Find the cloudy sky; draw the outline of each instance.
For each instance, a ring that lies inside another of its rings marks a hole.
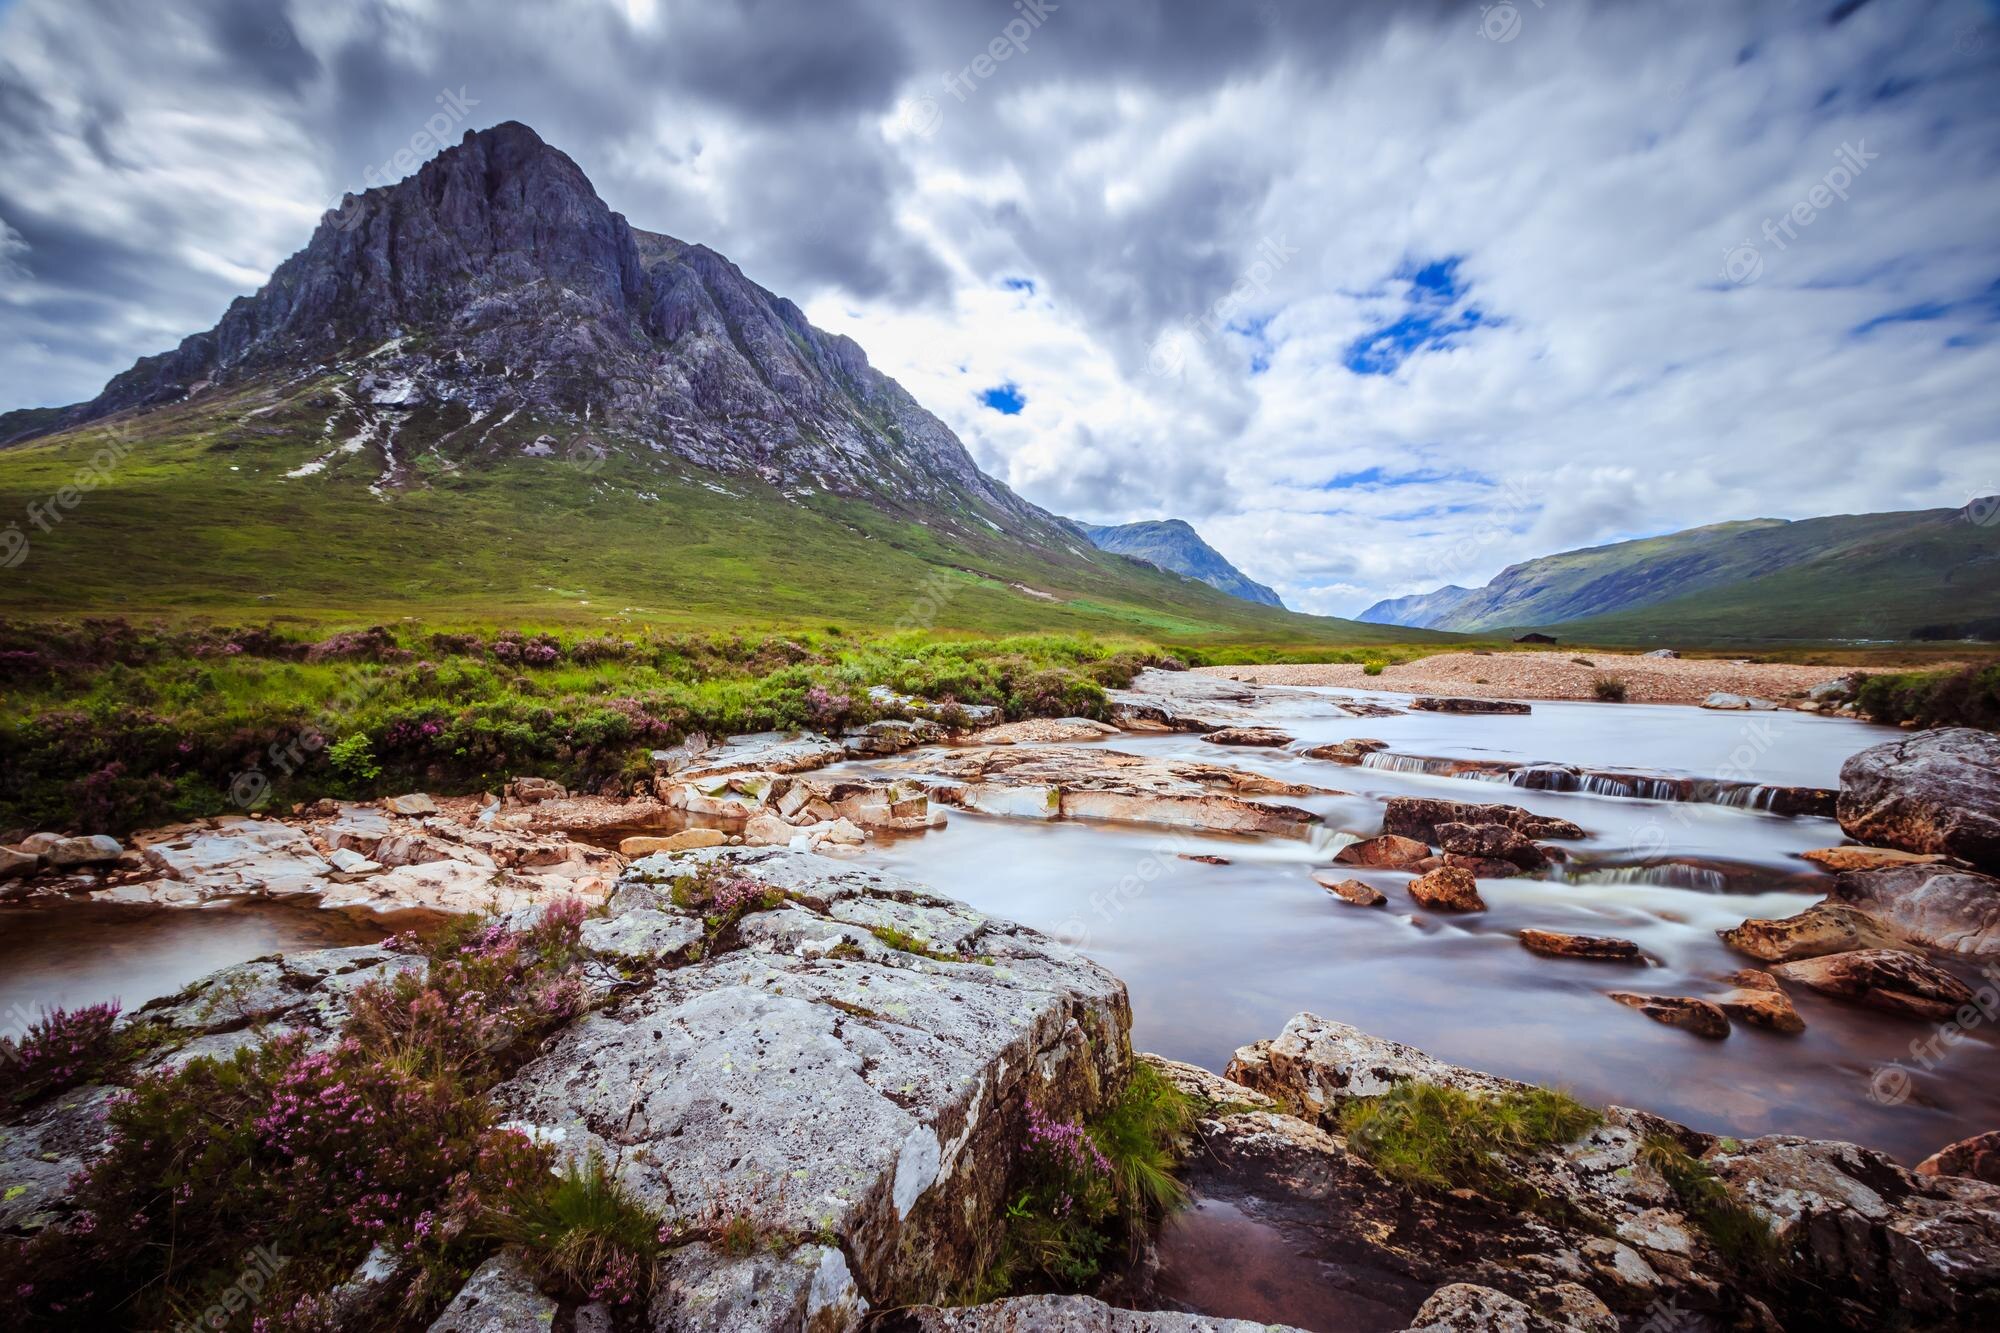
[[[709,243],[868,352],[962,434],[982,465],[1043,506],[1094,522],[1180,515],[1295,608],[1349,615],[1382,596],[1485,580],[1513,560],[1727,519],[1957,505],[2000,488],[2000,13],[1996,0],[1718,0],[1325,3],[1321,0],[834,0],[284,3],[279,0],[0,0],[0,409],[89,398],[109,375],[207,325],[300,245],[339,194],[399,176],[393,160],[434,115],[461,129],[519,118],[570,154],[633,224]]]

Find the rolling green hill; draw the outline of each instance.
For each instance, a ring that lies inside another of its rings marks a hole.
[[[854,499],[765,483],[753,475],[712,473],[671,455],[626,447],[541,458],[522,452],[547,431],[574,428],[524,414],[479,439],[424,409],[405,415],[395,438],[403,482],[380,488],[381,451],[328,444],[326,403],[344,378],[335,371],[306,382],[250,385],[16,445],[0,453],[0,513],[15,515],[19,562],[0,572],[0,614],[31,616],[117,613],[352,622],[419,615],[427,621],[587,623],[610,619],[691,627],[820,624],[981,632],[1081,632],[1185,643],[1215,642],[1298,647],[1449,640],[1450,636],[1296,614],[1252,604],[1087,544],[1033,545],[986,522],[915,519]],[[67,510],[56,497],[65,484],[78,487]]]
[[[1511,566],[1482,589],[1453,588],[1379,604],[1361,615],[1363,620],[1479,633],[1560,628],[1563,639],[1604,643],[1738,643],[1895,641],[1921,638],[2000,637],[2000,523],[1992,522],[1995,501],[1981,500],[1965,508],[1839,516],[1789,522],[1770,519],[1728,523],[1546,557]]]

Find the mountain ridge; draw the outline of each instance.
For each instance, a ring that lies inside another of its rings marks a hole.
[[[1136,559],[1194,579],[1242,600],[1285,609],[1277,591],[1250,579],[1210,545],[1183,519],[1141,521],[1120,525],[1091,525],[1078,522],[1074,524],[1097,548]]]
[[[1564,627],[1568,636],[1652,641],[1669,637],[1848,639],[1952,637],[1952,627],[2000,638],[2000,525],[1992,522],[2000,500],[1982,499],[1963,508],[1810,518],[1733,520],[1651,537],[1558,553],[1510,565],[1481,588],[1447,587],[1378,602],[1360,614],[1362,622],[1468,633]]]

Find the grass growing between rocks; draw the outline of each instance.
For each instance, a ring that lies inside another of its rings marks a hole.
[[[1672,1137],[1652,1134],[1643,1143],[1640,1158],[1663,1176],[1691,1219],[1725,1259],[1743,1269],[1762,1270],[1775,1266],[1782,1259],[1782,1248],[1765,1217],[1740,1199],[1705,1163],[1691,1155]]]
[[[1504,1163],[1538,1150],[1571,1142],[1602,1124],[1602,1114],[1559,1091],[1540,1087],[1484,1097],[1441,1085],[1413,1081],[1400,1084],[1383,1096],[1350,1100],[1340,1109],[1339,1126],[1353,1149],[1385,1176],[1406,1184],[1438,1190],[1471,1187],[1506,1198],[1519,1188],[1510,1178]]]
[[[510,1189],[482,1218],[480,1229],[497,1240],[521,1246],[528,1263],[545,1287],[579,1300],[602,1301],[617,1307],[636,1306],[650,1292],[653,1268],[664,1248],[662,1221],[626,1195],[602,1156],[594,1151],[586,1159],[570,1159],[552,1183],[541,1178]]]
[[[1079,1290],[1099,1278],[1104,1262],[1120,1243],[1135,1244],[1155,1218],[1185,1202],[1185,1190],[1171,1174],[1199,1112],[1195,1101],[1146,1064],[1135,1063],[1120,1097],[1088,1121],[1055,1121],[1030,1100],[1013,1195],[1004,1217],[1005,1234],[997,1261],[961,1302],[972,1305],[1024,1290]]]

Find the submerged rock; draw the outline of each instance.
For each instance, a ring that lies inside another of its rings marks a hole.
[[[1934,1020],[1946,1020],[1975,999],[1973,991],[1955,977],[1911,954],[1887,949],[1866,949],[1783,963],[1772,969],[1781,978],[1799,983],[1826,994],[1897,1013]]]
[[[1657,1022],[1686,1030],[1703,1038],[1718,1039],[1727,1037],[1731,1030],[1729,1018],[1717,1004],[1694,997],[1645,994],[1630,992],[1609,992],[1608,998],[1634,1009]]]
[[[1851,871],[1899,868],[1906,866],[1936,863],[1948,859],[1939,854],[1920,854],[1896,849],[1846,845],[1839,847],[1813,850],[1800,853],[1801,858],[1831,872],[1837,873]]]
[[[1641,960],[1640,947],[1633,941],[1615,937],[1575,934],[1530,928],[1519,931],[1518,937],[1523,946],[1534,952],[1550,956],[1593,960],[1631,962]]]
[[[1521,702],[1445,696],[1420,696],[1413,698],[1411,706],[1416,710],[1462,714],[1503,715],[1526,715],[1531,713],[1531,705]]]
[[[1356,879],[1339,877],[1327,872],[1315,872],[1313,877],[1316,883],[1338,897],[1350,903],[1361,906],[1378,906],[1387,902],[1386,896],[1379,890]]]
[[[1983,870],[2000,871],[2000,736],[1967,728],[1942,728],[1922,732],[1861,751],[1843,763],[1837,811],[1842,830],[1856,840],[1913,852],[1951,854]]]

